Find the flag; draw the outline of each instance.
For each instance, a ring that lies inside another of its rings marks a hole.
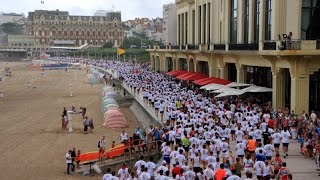
[[[120,55],[121,55],[125,53],[125,50],[120,48],[117,48],[117,54]]]

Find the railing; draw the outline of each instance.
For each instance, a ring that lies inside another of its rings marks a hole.
[[[181,45],[180,49],[182,50],[186,50],[186,45]]]
[[[320,40],[317,40],[316,45],[316,49],[320,49]]]
[[[164,45],[160,46],[159,45],[159,49],[166,49],[166,46],[162,46]]]
[[[259,46],[258,43],[252,43],[248,44],[250,43],[246,43],[244,44],[229,44],[229,50],[259,50]]]
[[[264,42],[263,49],[264,50],[277,50],[276,46],[277,46],[275,41],[266,41],[268,42]]]
[[[197,45],[187,45],[189,51],[190,50],[199,50],[199,46]]]
[[[214,44],[214,49],[212,50],[223,50],[224,52],[226,45],[224,44]]]
[[[172,46],[171,45],[171,49],[180,49],[180,46],[174,46],[176,45]]]
[[[76,172],[80,172],[85,170],[85,165],[91,165],[95,163],[100,161],[100,164],[97,166],[103,167],[112,164],[126,162],[129,164],[134,165],[135,163],[136,158],[141,155],[148,156],[146,155],[155,156],[160,152],[161,148],[157,146],[162,143],[156,143],[158,142],[162,142],[162,140],[157,140],[155,141],[150,142],[152,143],[141,143],[140,141],[139,145],[127,146],[122,147],[107,151],[103,154],[101,159],[97,158],[86,161],[77,161],[77,158],[75,158],[75,162],[79,168]],[[160,154],[156,157],[160,158]]]
[[[301,50],[301,40],[282,40],[281,43],[280,50]]]

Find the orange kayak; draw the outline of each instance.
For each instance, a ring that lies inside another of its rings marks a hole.
[[[120,144],[116,146],[115,147],[110,149],[105,152],[104,156],[107,160],[107,158],[111,158],[123,155],[124,154],[124,150],[125,146],[122,144]],[[84,153],[77,157],[77,160],[81,162],[95,161],[99,159],[99,152],[97,151],[92,151],[90,152]]]

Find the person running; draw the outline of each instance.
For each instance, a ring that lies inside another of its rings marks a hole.
[[[280,167],[278,174],[277,172],[277,176],[279,176],[281,180],[288,180],[288,176],[290,173],[289,169],[286,167],[286,162],[282,162],[282,164],[281,169]]]
[[[288,129],[286,128],[284,128],[281,132],[282,139],[283,151],[284,157],[285,159],[288,155],[289,140],[291,136],[291,135]]]
[[[282,161],[282,160],[279,153],[277,153],[275,158],[271,161],[271,165],[275,166],[274,167],[274,174],[277,175],[281,167]]]

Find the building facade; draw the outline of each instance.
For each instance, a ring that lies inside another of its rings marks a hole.
[[[176,27],[177,22],[176,9],[176,5],[173,3],[169,4],[163,5],[163,40],[164,44],[169,45],[169,44],[176,45],[177,34]]]
[[[28,31],[28,35],[35,37],[35,46],[39,48],[47,48],[51,46],[54,40],[59,40],[74,41],[76,46],[80,46],[84,44],[87,44],[94,47],[99,47],[103,46],[107,42],[112,42],[115,47],[122,45],[123,39],[123,32],[121,18],[121,12],[108,12],[103,16],[75,16],[69,15],[68,11],[58,11],[37,10],[33,12],[29,12],[27,29]]]
[[[24,18],[24,14],[8,13],[0,13],[0,25],[6,23],[17,23],[22,19]]]
[[[154,70],[167,71],[180,69],[205,73],[211,77],[218,77],[237,82],[249,83],[272,88],[272,103],[274,108],[282,108],[287,107],[297,113],[314,110],[320,111],[320,20],[320,0],[176,0],[177,12],[177,23],[176,28],[178,46],[152,47],[148,50],[151,56],[151,66]]]

